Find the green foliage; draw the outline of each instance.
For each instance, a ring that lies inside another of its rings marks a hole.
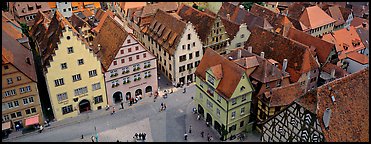
[[[247,10],[251,9],[251,7],[252,7],[254,3],[256,3],[263,6],[264,4],[264,2],[242,2],[241,5],[243,5],[246,11]]]

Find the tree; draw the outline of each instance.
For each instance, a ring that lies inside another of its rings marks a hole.
[[[253,5],[255,3],[256,3],[263,6],[264,4],[264,2],[243,2],[240,4],[244,6],[245,10],[249,11]]]

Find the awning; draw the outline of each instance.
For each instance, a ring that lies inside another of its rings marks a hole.
[[[11,127],[11,123],[9,120],[8,122],[2,123],[2,131],[5,130],[12,128]]]
[[[27,117],[25,124],[27,126],[35,124],[38,124],[39,122],[39,114],[36,115],[28,118]]]

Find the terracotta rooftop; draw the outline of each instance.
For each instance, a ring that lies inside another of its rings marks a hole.
[[[367,56],[363,54],[358,53],[357,51],[352,51],[354,52],[350,52],[346,54],[347,56],[347,58],[349,58],[359,63],[364,65],[369,63],[369,59],[368,56]]]
[[[318,60],[321,64],[325,63],[331,51],[335,46],[334,44],[330,43],[319,38],[298,30],[294,28],[290,28],[289,32],[288,30],[287,38],[294,40],[303,44],[309,47],[313,47],[315,49],[315,53],[317,56]]]
[[[157,9],[160,9],[166,12],[171,11],[176,11],[178,9],[178,5],[177,2],[161,2],[157,3],[144,6],[143,9],[142,13],[141,13],[140,17],[144,17],[151,16],[155,14]]]
[[[317,107],[316,107],[318,99],[317,101],[317,89],[313,89],[315,90],[312,90],[304,94],[304,95],[294,101],[297,103],[314,114],[316,113]]]
[[[20,38],[27,37],[23,35],[21,31],[20,31],[14,27],[13,26],[12,24],[7,22],[8,21],[2,21],[2,31],[6,31],[8,34],[8,35],[17,40],[18,39],[22,39]]]
[[[146,6],[146,2],[120,2],[120,6],[122,10],[123,9],[125,12],[130,8],[134,8]]]
[[[252,46],[252,52],[260,55],[261,52],[265,52],[265,58],[269,59],[273,59],[279,62],[283,62],[284,58],[288,60],[288,63],[286,71],[290,74],[290,83],[296,82],[302,74],[307,72],[311,70],[317,69],[319,66],[315,59],[311,53],[308,47],[302,44],[295,41],[289,39],[285,37],[263,29],[260,27],[255,27],[251,29],[251,33],[250,37],[247,41],[244,48],[246,49],[250,46]]]
[[[195,29],[202,42],[205,43],[207,42],[207,38],[210,32],[216,18],[208,14],[198,10],[190,6],[182,4],[179,8],[177,12],[178,15],[186,22],[191,22]]]
[[[338,78],[345,77],[343,76],[349,75],[349,73],[340,67],[330,63],[326,63],[321,69],[323,71],[329,74],[331,74],[331,72],[334,68],[335,70],[335,77]]]
[[[57,2],[47,2],[49,6],[51,9],[56,8],[57,8],[56,3]]]
[[[37,41],[40,45],[43,40],[44,36],[45,35],[49,25],[51,21],[49,17],[43,13],[41,12],[36,13],[35,22],[30,31],[29,34],[32,39],[36,41]]]
[[[362,70],[339,79],[337,79],[322,86],[318,88],[317,93],[317,111],[316,111],[319,122],[326,141],[331,142],[365,142],[369,141],[369,72],[368,68]],[[331,115],[329,125],[329,130],[326,130],[323,122],[323,118],[324,112],[328,107],[331,111]],[[330,95],[335,97],[335,102],[333,103],[331,99]],[[330,92],[329,87],[332,87]]]
[[[223,25],[225,30],[227,32],[227,36],[231,39],[229,40],[232,40],[240,29],[240,24],[238,24],[225,18],[218,16],[220,19]]]
[[[19,17],[32,14],[36,14],[39,11],[45,12],[47,11],[51,11],[51,9],[48,4],[47,2],[12,2],[14,6],[15,10],[14,13]]]
[[[344,18],[340,10],[340,7],[335,5],[335,6],[328,7],[328,9],[326,11],[332,18],[336,20],[335,24],[333,25],[337,26],[343,24],[344,24],[346,19],[344,19],[345,17]],[[347,16],[346,18],[348,18]]]
[[[93,52],[97,55],[101,62],[104,70],[107,71],[112,62],[120,49],[122,44],[129,34],[128,34],[122,26],[113,19],[111,17],[107,17],[107,18],[103,23],[102,29],[101,30],[97,35],[93,42],[92,49],[93,47]],[[98,45],[102,46],[101,47],[99,51]]]
[[[252,78],[262,83],[265,83],[278,80],[279,79],[283,79],[290,76],[287,72],[283,72],[275,66],[274,67],[270,61],[257,55],[253,53],[249,53],[246,49],[241,48],[237,48],[224,56],[226,58],[232,58],[234,62],[246,70],[251,68],[253,67],[257,67],[250,75]],[[241,50],[241,57],[239,60],[238,57],[238,50]],[[277,63],[279,64],[277,65],[282,67],[282,63]]]
[[[248,13],[244,8],[240,8],[240,7],[227,2],[223,2],[222,5],[217,14],[218,15],[224,18],[227,18],[227,14],[231,15],[230,16],[230,20],[235,22],[239,24],[245,23],[245,18],[248,14]]]
[[[216,89],[216,92],[220,94],[226,98],[227,99],[229,99],[232,95],[242,77],[245,72],[245,70],[237,65],[237,64],[225,58],[209,48],[207,48],[198,67],[197,68],[195,74],[197,76],[201,79],[206,80],[206,71],[210,68],[217,65],[221,65],[221,69],[223,76],[220,81]]]
[[[142,30],[142,32],[150,36],[171,55],[173,55],[180,40],[180,36],[182,35],[184,30],[186,26],[186,24],[184,21],[180,20],[164,11],[163,11],[159,9],[156,13],[150,24],[150,25],[145,26]]]
[[[304,89],[303,91],[300,87],[300,83],[295,83],[288,85],[271,89],[271,91],[268,91],[264,93],[264,96],[270,100],[269,105],[267,106],[271,107],[282,106],[286,106],[290,104],[300,97],[304,94]]]
[[[102,28],[103,24],[107,17],[111,17],[112,18],[114,17],[114,13],[108,10],[103,12],[99,15],[98,20],[99,18],[99,23],[96,27],[92,29],[93,32],[98,33],[99,33],[101,28]]]
[[[368,28],[366,28],[360,27],[362,28],[357,28],[356,30],[358,34],[366,48],[369,48],[369,32]]]
[[[78,31],[73,28],[73,27],[64,17],[59,11],[56,11],[52,19],[51,20],[50,25],[43,38],[42,37],[42,42],[39,44],[41,49],[40,51],[42,66],[44,69],[48,64],[49,66],[49,60],[53,59],[52,58],[52,54],[54,54],[59,42],[60,42],[60,37],[63,37],[62,32],[66,27],[67,26],[72,30],[74,34],[75,34],[80,38],[81,42],[85,43],[85,46],[89,47],[88,46],[88,45],[84,38],[81,38],[78,33]]]
[[[312,5],[306,3],[300,2],[294,2],[289,5],[288,5],[287,9],[285,9],[283,13],[286,14],[287,14],[287,16],[294,19],[299,20],[301,15],[302,15],[305,9],[306,8]]]
[[[362,17],[365,15],[363,14],[369,13],[369,6],[365,5],[357,5],[353,4],[352,7],[352,11],[355,17]]]
[[[2,64],[10,63],[17,68],[17,69],[28,77],[35,82],[37,82],[37,77],[36,73],[35,68],[32,51],[23,46],[13,37],[11,35],[12,32],[16,33],[17,31],[14,29],[8,29],[12,27],[10,26],[5,26],[4,28],[4,25],[10,25],[8,24],[3,22],[2,25]],[[28,57],[29,59],[30,63],[29,65],[26,61]]]
[[[313,29],[324,25],[329,24],[336,21],[336,20],[332,18],[320,8],[317,6],[310,6],[312,7],[307,7],[304,11],[299,20],[301,22],[307,27],[311,29]]]
[[[79,26],[81,28],[85,24],[89,26],[90,26],[88,23],[81,18],[76,15],[77,14],[72,14],[72,15],[69,19],[69,20],[73,27],[77,30],[79,30]]]
[[[5,21],[13,25],[13,26],[18,28],[21,29],[21,28],[20,24],[16,21],[15,21],[14,17],[11,13],[3,11],[2,12],[2,21]]]
[[[369,20],[357,17],[354,17],[351,23],[351,26],[354,26],[355,28],[362,27],[362,23],[366,23],[367,30],[369,27]]]
[[[338,56],[340,60],[346,58],[346,53],[352,52],[354,51],[358,51],[365,48],[365,47],[361,41],[361,39],[353,26],[350,26],[348,31],[346,28],[338,30],[328,34],[324,35],[322,39],[324,39],[324,40],[335,44],[336,50],[337,52],[341,52],[342,53]],[[359,41],[359,45],[354,46],[353,43],[358,43]],[[343,47],[348,47],[348,49],[347,50]]]
[[[223,78],[223,73],[222,66],[223,65],[219,64],[211,67],[210,68],[212,72],[218,81],[219,80],[222,78]]]

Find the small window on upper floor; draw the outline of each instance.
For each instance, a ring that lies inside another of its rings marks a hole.
[[[17,79],[17,81],[20,81],[21,80],[21,76],[18,76]]]
[[[70,36],[65,37],[68,39],[66,40],[70,40]]]
[[[8,65],[5,65],[4,67],[5,71],[7,69],[9,69]]]
[[[243,91],[245,88],[243,85],[240,89],[240,91]]]
[[[143,53],[143,58],[146,58],[146,53]]]
[[[75,52],[73,51],[73,47],[68,47],[68,54]]]
[[[239,37],[244,38],[244,34],[240,34],[242,35]]]
[[[12,84],[13,83],[12,78],[8,78],[7,81],[8,84]]]
[[[136,45],[135,50],[138,51],[139,49],[138,45],[137,47]]]
[[[124,54],[124,50],[120,50],[120,54]]]
[[[136,59],[139,59],[139,55],[136,55]]]
[[[131,42],[130,38],[129,40],[128,38],[127,43],[130,44]]]
[[[191,34],[187,34],[189,35],[187,37],[189,41],[191,38]]]
[[[131,52],[131,48],[128,48],[128,52]]]
[[[113,61],[113,64],[116,65],[117,65],[117,61]]]

